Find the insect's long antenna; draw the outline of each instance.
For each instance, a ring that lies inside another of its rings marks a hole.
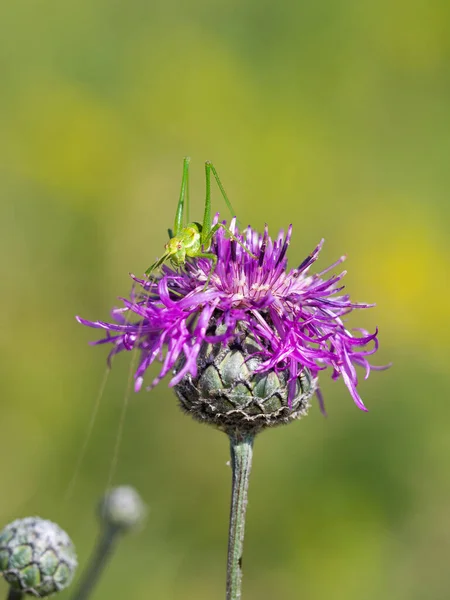
[[[67,486],[64,496],[64,500],[67,501],[71,499],[80,471],[83,462],[86,455],[87,450],[93,431],[94,426],[106,385],[107,380],[110,372],[110,367],[108,366],[105,371],[91,414],[89,422],[81,450],[79,452],[78,457],[71,480]]]
[[[183,214],[186,195],[186,191],[188,186],[189,170],[190,157],[185,157],[183,163],[183,171],[182,180],[179,199],[176,213],[175,217],[174,228],[173,232],[176,237],[183,228]]]
[[[210,176],[211,166],[212,166],[210,162],[206,162],[205,164],[206,190],[205,207],[201,235],[201,240],[202,244],[205,244],[206,240],[210,233],[211,229],[211,185]]]
[[[70,500],[73,494],[82,464],[87,452],[88,447],[103,397],[109,375],[111,371],[111,363],[110,364],[106,368],[91,414],[89,422],[82,446],[75,466],[73,475],[65,491],[64,498],[66,502]],[[131,360],[127,386],[120,417],[119,426],[114,449],[113,456],[108,473],[108,487],[110,487],[113,478],[117,467],[119,453],[123,432],[126,413],[128,407],[132,380],[132,374],[136,363],[137,351],[134,351]],[[125,324],[128,324],[130,316],[130,310],[126,312]],[[111,356],[111,362],[113,362],[115,355]]]
[[[230,202],[222,184],[217,172],[213,164],[209,161],[208,160],[206,164],[207,164],[212,172],[218,186],[230,212],[232,217],[236,217],[236,213],[234,210]]]
[[[122,442],[124,430],[125,420],[130,399],[133,376],[133,371],[135,370],[138,352],[135,350],[132,355],[130,363],[129,372],[122,407],[120,415],[118,429],[108,474],[106,488],[108,491],[111,487],[117,468],[120,450]]]
[[[117,434],[107,480],[106,489],[110,490],[113,480],[116,473],[124,431],[125,420],[130,400],[133,380],[133,374],[136,368],[139,349],[139,344],[137,347],[133,349],[129,369],[126,388],[121,411]],[[142,330],[144,326],[144,320],[142,320],[139,326],[137,334],[137,340],[139,340],[142,334]],[[129,319],[131,310],[129,310],[126,317],[126,323]],[[134,306],[138,303],[136,297],[134,297]]]

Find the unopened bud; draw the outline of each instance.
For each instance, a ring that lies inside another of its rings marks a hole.
[[[136,490],[130,486],[119,486],[108,491],[103,498],[100,504],[99,511],[102,521],[107,525],[120,530],[128,530],[137,527],[144,519],[147,513],[147,507]]]
[[[6,526],[0,533],[0,571],[13,589],[39,597],[45,597],[62,590],[70,584],[77,566],[77,560],[74,545],[66,532],[53,522],[36,517],[28,517],[23,519],[19,519]]]

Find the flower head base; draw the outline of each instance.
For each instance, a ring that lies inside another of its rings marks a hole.
[[[189,373],[174,387],[182,408],[197,420],[215,425],[230,435],[235,431],[253,434],[264,428],[290,422],[306,415],[309,407],[309,400],[315,391],[317,380],[313,379],[308,369],[303,370],[291,385],[289,368],[260,372],[259,367],[264,359],[260,357],[261,347],[244,325],[238,324],[236,330],[236,338],[227,344],[203,343],[197,360],[198,374],[194,377]],[[217,335],[222,327],[216,328],[212,325],[209,332]],[[183,369],[183,360],[175,369]]]
[[[210,251],[218,257],[216,267],[211,274],[211,260],[198,257],[188,260],[182,268],[175,270],[165,265],[157,277],[142,279],[132,276],[135,282],[130,299],[123,299],[125,307],[113,310],[114,323],[78,319],[82,324],[107,330],[106,337],[95,344],[112,343],[110,358],[119,352],[136,348],[140,349],[140,361],[135,376],[135,390],[141,389],[146,370],[156,359],[162,362],[160,373],[148,388],[154,386],[171,371],[173,375],[169,385],[178,387],[178,394],[186,392],[186,384],[200,379],[218,350],[208,354],[206,346],[211,345],[222,348],[241,343],[243,336],[251,340],[252,351],[246,350],[244,361],[251,364],[252,374],[276,374],[287,390],[286,397],[289,409],[300,393],[305,403],[315,388],[322,408],[321,394],[316,382],[318,372],[330,367],[333,379],[342,377],[358,408],[366,410],[357,390],[358,381],[355,366],[364,367],[366,379],[371,369],[367,357],[378,349],[377,330],[373,335],[359,328],[357,336],[346,329],[342,318],[356,308],[367,308],[372,305],[352,303],[348,295],[339,295],[343,288],[341,284],[345,271],[325,279],[324,275],[344,261],[344,256],[319,274],[309,274],[310,266],[317,260],[323,240],[298,267],[287,271],[287,250],[291,239],[292,225],[285,236],[282,230],[274,242],[269,236],[267,225],[262,236],[249,227],[242,233],[238,232],[234,218],[229,228],[256,258],[248,253],[220,228],[214,236]]]

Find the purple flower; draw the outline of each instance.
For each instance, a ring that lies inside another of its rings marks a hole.
[[[292,233],[291,225],[286,235],[281,231],[274,242],[269,236],[267,225],[262,236],[249,227],[240,234],[233,219],[229,228],[256,258],[230,239],[222,228],[215,234],[209,251],[217,255],[217,265],[211,276],[212,260],[203,258],[189,258],[182,268],[174,269],[164,264],[158,276],[142,279],[132,276],[134,283],[129,299],[123,299],[124,307],[112,310],[113,323],[76,318],[83,325],[106,330],[106,337],[94,344],[112,343],[109,360],[120,351],[140,348],[140,360],[135,376],[135,391],[141,390],[146,369],[156,360],[163,362],[160,372],[148,389],[152,388],[177,365],[178,369],[168,384],[173,387],[189,372],[194,378],[197,374],[197,358],[203,343],[228,343],[238,336],[238,328],[243,324],[262,348],[258,353],[263,360],[258,368],[260,372],[289,370],[292,387],[288,395],[293,398],[296,379],[305,368],[314,376],[330,366],[333,380],[342,377],[356,404],[361,410],[367,410],[357,390],[358,380],[355,366],[363,366],[366,380],[371,369],[386,368],[370,366],[367,357],[378,349],[377,330],[372,334],[360,328],[353,333],[345,327],[343,318],[354,309],[368,308],[374,305],[352,303],[348,295],[338,295],[343,289],[341,282],[346,272],[323,277],[345,260],[345,255],[329,267],[315,275],[308,272],[321,251],[324,239],[298,267],[288,271],[286,256]],[[323,404],[320,388],[316,390],[322,411]]]

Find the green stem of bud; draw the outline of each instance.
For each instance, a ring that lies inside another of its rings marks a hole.
[[[120,529],[112,526],[106,526],[102,532],[90,562],[75,593],[72,597],[72,600],[86,600],[103,572],[104,568],[114,549]]]
[[[239,600],[241,596],[242,572],[242,560],[246,513],[249,478],[251,470],[253,451],[254,434],[234,432],[229,433],[230,443],[232,475],[232,489],[229,534],[227,572],[226,600]]]
[[[15,589],[14,590],[11,586],[7,597],[7,600],[21,600],[24,598],[24,594],[19,590]]]

